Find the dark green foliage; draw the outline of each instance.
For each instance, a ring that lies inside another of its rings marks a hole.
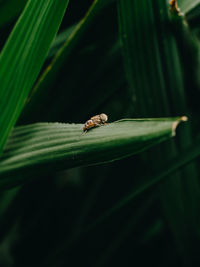
[[[181,9],[171,12],[168,0],[91,0],[81,1],[53,0],[34,1],[10,0],[0,2],[0,29],[1,33],[0,76],[0,148],[3,152],[0,158],[0,267],[49,267],[80,266],[94,267],[107,266],[151,266],[156,267],[181,266],[199,266],[200,225],[199,214],[200,203],[198,158],[200,153],[199,118],[199,87],[200,47],[199,38],[200,0],[179,0],[178,5]],[[108,114],[109,120],[107,125],[95,128],[86,133],[82,132],[83,123],[93,116],[103,112]],[[186,119],[185,114],[190,120],[180,125],[174,138],[177,123]],[[3,41],[9,36],[8,42]]]

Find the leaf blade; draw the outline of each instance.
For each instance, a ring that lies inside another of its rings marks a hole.
[[[6,142],[7,138],[19,115],[23,107],[26,98],[39,72],[47,54],[51,43],[57,31],[60,24],[66,8],[68,4],[68,0],[64,0],[60,1],[56,0],[52,1],[48,0],[42,1],[35,0],[37,1],[29,1],[24,10],[13,30],[0,56],[0,97],[1,101],[0,106],[0,122],[1,126],[0,137],[0,151],[2,150]]]
[[[48,171],[62,170],[68,168],[85,165],[99,164],[116,160],[135,154],[167,139],[174,136],[176,126],[184,118],[169,118],[167,119],[127,119],[115,122],[102,127],[98,127],[83,134],[82,130],[83,124],[42,123],[38,123],[30,125],[17,127],[13,132],[10,138],[5,151],[1,159],[0,166],[0,177],[1,175],[0,187],[4,186],[17,183],[26,178],[31,176],[35,176],[39,171]],[[16,181],[13,182],[13,177]]]
[[[198,0],[192,0],[194,1],[186,0],[181,0],[177,3],[180,5],[181,11],[183,11],[185,13],[192,12],[190,11],[196,8],[200,5],[200,1]]]

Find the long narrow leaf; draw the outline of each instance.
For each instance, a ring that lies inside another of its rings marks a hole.
[[[68,0],[46,0],[42,1],[38,0],[33,1],[29,0],[23,12],[11,34],[0,56],[0,123],[1,127],[0,132],[0,151],[2,151],[8,136],[18,117],[24,105],[25,100],[32,86],[36,79],[47,54],[51,43],[57,31],[60,24],[66,8],[68,4]]]
[[[159,116],[172,116],[172,114],[187,113],[188,111],[185,87],[182,62],[177,41],[177,37],[174,31],[175,26],[171,24],[170,7],[167,1],[139,1],[123,0],[118,2],[119,14],[119,23],[121,31],[121,37],[123,41],[124,60],[128,81],[132,91],[135,110],[139,116],[156,116],[153,114],[159,114]],[[199,198],[199,189],[197,172],[194,165],[190,164],[180,173],[174,173],[172,178],[167,180],[166,184],[161,186],[161,197],[165,215],[173,232],[179,251],[187,251],[188,253],[181,254],[186,262],[192,255],[188,249],[190,245],[190,236],[197,236],[198,226],[197,219],[199,208],[199,202],[195,200]],[[185,127],[178,139],[179,143],[172,142],[166,146],[164,144],[158,151],[154,151],[152,155],[147,155],[149,164],[156,169],[164,161],[168,161],[169,157],[175,157],[179,151],[183,150],[190,146],[192,142],[191,131],[190,127]],[[186,58],[188,51],[185,51],[184,58]],[[192,65],[185,61],[184,64]],[[183,221],[188,222],[183,226]],[[187,77],[192,79],[191,74]]]
[[[5,151],[1,159],[0,166],[0,188],[12,186],[18,184],[27,178],[37,176],[37,173],[43,171],[50,171],[61,170],[77,166],[96,164],[112,161],[135,154],[167,139],[174,136],[176,126],[184,118],[170,118],[166,119],[126,119],[100,127],[91,130],[84,134],[82,130],[83,124],[77,124],[45,123],[39,123],[15,128],[10,138]]]
[[[190,12],[194,9],[198,7],[200,4],[200,0],[179,0],[178,3],[180,6],[182,12],[186,13]]]

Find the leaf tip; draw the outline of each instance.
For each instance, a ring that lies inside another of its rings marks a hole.
[[[186,116],[182,116],[178,118],[172,125],[172,136],[175,136],[176,132],[176,129],[178,125],[182,122],[186,122],[188,119],[188,117]]]
[[[188,117],[186,116],[182,116],[181,118],[180,116],[180,121],[184,122],[187,121],[188,121]]]

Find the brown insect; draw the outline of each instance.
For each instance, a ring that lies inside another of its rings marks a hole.
[[[177,0],[170,0],[169,4],[170,6],[170,11],[175,13],[179,14],[180,10],[178,7]]]
[[[86,122],[84,125],[83,130],[83,132],[87,132],[89,129],[99,126],[105,125],[106,121],[108,120],[108,116],[105,114],[103,113],[99,115],[96,115],[92,117],[87,121]]]

